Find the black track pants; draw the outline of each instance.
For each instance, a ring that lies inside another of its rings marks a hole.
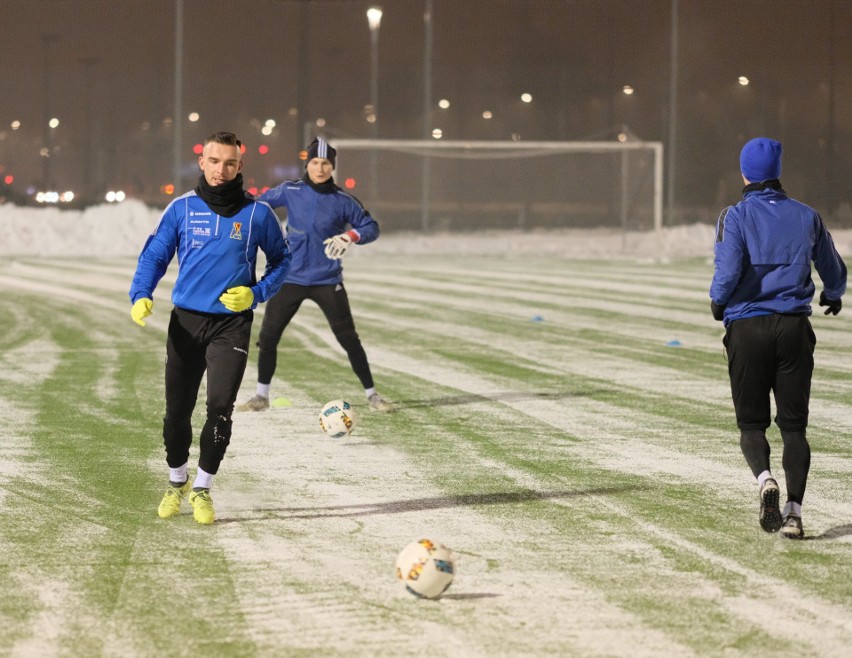
[[[168,332],[165,374],[166,410],[163,427],[163,433],[167,462],[170,467],[176,468],[187,462],[192,438],[191,420],[203,375],[207,372],[207,416],[200,438],[199,467],[211,474],[216,474],[230,442],[233,408],[246,367],[251,335],[252,311],[229,315],[219,315],[200,313],[174,308],[172,312]]]
[[[777,412],[775,421],[781,430],[802,431],[807,427],[812,373],[814,365],[813,355],[816,341],[808,316],[771,314],[738,320],[729,325],[725,338],[732,394],[738,426],[741,430],[766,430],[771,423],[770,393],[774,394]]]
[[[278,344],[285,329],[300,307],[303,301],[307,299],[315,302],[323,312],[337,340],[346,352],[353,370],[365,389],[373,388],[373,380],[366,354],[356,331],[346,291],[342,283],[319,286],[304,286],[286,283],[275,296],[267,302],[265,313],[258,340],[259,353],[258,360],[258,382],[262,384],[270,384],[277,366],[277,352]]]

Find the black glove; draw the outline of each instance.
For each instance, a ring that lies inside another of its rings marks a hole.
[[[710,307],[714,319],[718,321],[722,321],[724,313],[726,307],[715,304],[711,299]]]
[[[827,315],[831,314],[836,316],[840,311],[842,307],[842,300],[840,299],[834,300],[830,299],[826,296],[825,291],[822,291],[819,300],[819,306],[826,306],[827,308],[823,314]]]

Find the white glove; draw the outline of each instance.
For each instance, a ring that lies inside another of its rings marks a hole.
[[[345,253],[349,246],[353,241],[352,236],[346,232],[324,240],[325,248],[325,255],[330,259],[336,260],[341,258]]]

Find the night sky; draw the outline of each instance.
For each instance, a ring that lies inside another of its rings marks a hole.
[[[441,128],[445,139],[610,140],[625,126],[638,138],[669,143],[672,0],[434,0],[431,126]],[[848,0],[679,0],[675,191],[678,206],[713,210],[718,202],[735,202],[740,183],[737,170],[739,148],[749,138],[763,133],[785,142],[785,185],[792,194],[841,217],[852,196],[852,3]],[[0,164],[18,189],[35,186],[110,188],[119,185],[156,204],[160,185],[172,179],[175,45],[175,2],[171,0],[0,0]],[[295,166],[306,131],[334,137],[371,137],[372,125],[365,120],[365,105],[370,104],[371,40],[365,12],[372,3],[355,0],[184,0],[183,135],[187,163],[193,163],[192,145],[214,129],[234,130],[247,144],[246,175],[263,186]],[[424,0],[384,0],[379,40],[379,138],[422,138],[424,130]],[[259,128],[270,117],[278,125],[271,136],[262,136]],[[48,144],[51,155],[47,168],[39,152]],[[51,116],[61,120],[53,132],[44,127]],[[450,109],[437,109],[440,98],[450,99]],[[190,111],[201,115],[195,124],[185,120]],[[632,97],[621,93],[625,84],[636,89]],[[519,100],[525,91],[534,97],[528,105]],[[270,147],[263,157],[255,151],[261,143]],[[737,83],[743,74],[752,81],[746,88]]]

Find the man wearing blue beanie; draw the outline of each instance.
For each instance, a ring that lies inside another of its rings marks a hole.
[[[840,313],[847,282],[847,268],[819,214],[814,209],[787,196],[780,183],[782,144],[763,136],[747,142],[740,153],[740,168],[745,186],[742,201],[723,210],[717,222],[713,279],[710,287],[711,309],[715,319],[724,322],[726,333],[723,340],[728,358],[728,369],[742,452],[759,486],[759,520],[762,530],[796,540],[805,537],[800,514],[810,465],[810,448],[806,435],[816,339],[809,319],[815,286],[810,273],[813,262],[824,286],[818,304],[827,307],[825,315]],[[776,418],[783,444],[782,466],[784,471],[787,495],[785,507],[780,506],[780,488],[770,469],[770,446],[765,433],[771,423],[770,394],[775,394]]]

